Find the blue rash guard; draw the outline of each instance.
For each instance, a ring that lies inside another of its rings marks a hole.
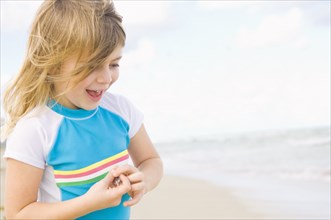
[[[75,198],[82,195],[88,191],[92,185],[106,176],[113,166],[127,164],[129,160],[128,147],[130,140],[139,130],[143,122],[143,115],[123,96],[105,93],[99,106],[93,110],[86,110],[80,109],[76,110],[67,108],[57,103],[49,104],[35,109],[20,120],[7,140],[7,145],[4,157],[14,159],[45,170],[38,192],[38,201],[43,202],[54,202],[63,201]],[[123,202],[130,198],[127,194],[122,197],[122,203],[115,207],[103,209],[88,214],[78,219],[130,219],[130,208],[123,206]]]

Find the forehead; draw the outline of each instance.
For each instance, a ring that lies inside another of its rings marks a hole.
[[[121,58],[122,56],[123,46],[120,45],[116,47],[110,55],[106,58],[106,62],[110,62]]]
[[[89,56],[85,53],[85,54],[79,57],[79,55],[74,55],[70,56],[66,59],[64,61],[61,66],[61,69],[62,73],[66,73],[71,71],[77,68],[87,65],[88,59]],[[123,46],[117,46],[112,52],[112,53],[107,56],[103,61],[102,63],[95,63],[97,66],[100,65],[106,64],[117,61],[122,57]]]
[[[65,59],[64,63],[77,64],[83,64],[89,61],[90,55],[88,51],[84,51],[86,52],[82,52],[82,54],[76,54],[70,55]],[[120,45],[116,47],[109,55],[102,59],[104,61],[101,63],[109,62],[122,57],[123,46]]]

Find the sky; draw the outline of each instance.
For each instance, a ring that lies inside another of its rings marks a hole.
[[[116,0],[115,5],[118,11],[123,17],[123,24],[127,33],[127,40],[120,69],[120,79],[109,91],[127,96],[145,115],[145,125],[152,139],[158,142],[185,139],[209,137],[232,133],[330,126],[330,1],[124,1]],[[29,27],[40,1],[1,1],[1,91],[5,86],[6,82],[18,71],[25,53],[25,48]]]

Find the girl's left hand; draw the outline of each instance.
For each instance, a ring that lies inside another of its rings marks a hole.
[[[111,170],[112,176],[116,177],[120,176],[122,174],[126,176],[129,180],[131,184],[131,190],[129,191],[129,195],[130,195],[132,199],[128,201],[124,202],[124,206],[132,206],[138,203],[141,199],[147,190],[146,188],[146,184],[144,180],[144,174],[138,169],[137,168],[127,164],[127,165],[115,167]]]

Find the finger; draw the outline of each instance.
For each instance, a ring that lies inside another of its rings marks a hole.
[[[126,175],[129,175],[138,171],[139,170],[135,167],[128,164],[125,165],[120,167],[119,166],[117,170]]]
[[[132,206],[138,203],[141,199],[143,195],[143,193],[140,193],[138,194],[133,197],[132,198],[132,199],[125,202],[124,203],[123,205],[127,207],[128,206]]]
[[[109,186],[110,182],[111,184],[114,179],[114,177],[112,173],[111,172],[107,172],[109,173],[104,177],[103,181],[106,182],[104,183],[108,185],[106,186]]]
[[[139,182],[139,183],[132,184],[131,187],[131,191],[136,192],[144,191],[145,189],[145,184],[143,182]]]
[[[117,174],[116,170],[117,170],[119,166],[118,165],[114,165],[116,166],[112,167],[110,171],[114,177],[117,177],[121,174],[115,175]]]
[[[121,174],[119,177],[123,184],[126,185],[130,185],[131,188],[131,184],[129,180],[125,175]]]
[[[135,183],[142,182],[144,179],[144,174],[142,172],[138,171],[138,172],[132,174],[128,176],[129,179],[131,183]]]
[[[131,186],[130,182],[127,177],[121,174],[119,177],[122,183],[122,184],[118,186],[119,189],[122,194],[129,192],[131,190]]]
[[[119,176],[120,174],[129,175],[135,172],[136,172],[137,169],[135,167],[128,165],[122,165],[124,166],[119,166],[115,168],[113,168],[111,172],[112,172],[114,176]]]

